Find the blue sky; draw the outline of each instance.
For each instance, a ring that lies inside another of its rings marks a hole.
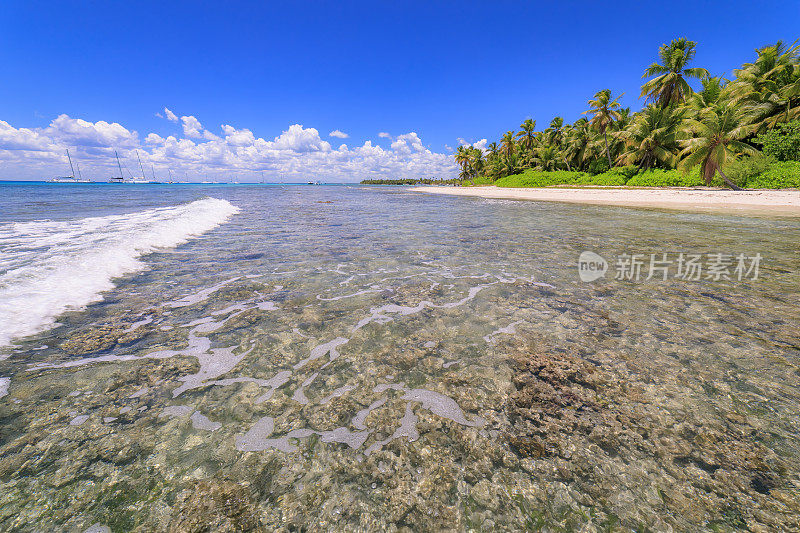
[[[242,180],[264,170],[269,177],[300,178],[319,164],[321,176],[344,181],[391,174],[425,173],[440,175],[452,171],[448,149],[466,141],[493,140],[531,116],[543,127],[557,113],[572,122],[585,108],[586,100],[602,87],[625,93],[622,103],[638,109],[641,73],[655,58],[659,45],[681,35],[699,42],[695,64],[721,76],[754,57],[753,49],[780,39],[791,42],[799,37],[800,2],[671,2],[666,4],[575,2],[416,2],[218,2],[39,2],[11,0],[0,7],[0,119],[8,125],[0,149],[0,178],[31,177],[63,172],[57,148],[72,142],[86,166],[103,175],[112,143],[128,158],[137,147],[158,169],[185,166],[187,179],[199,179],[204,156],[215,176],[227,170],[216,146],[179,148],[180,140],[188,138],[182,117],[193,117],[210,133],[194,135],[192,144],[226,138],[222,124],[266,141],[263,150],[283,149],[286,157],[247,158],[234,173]],[[98,135],[74,132],[89,127],[64,120],[56,127],[51,124],[60,115],[92,124]],[[39,135],[35,141],[7,140],[25,128]],[[174,147],[159,150],[159,139],[145,140],[151,132],[163,140],[175,136]],[[303,164],[288,160],[291,151],[314,155]],[[294,124],[304,126],[276,145],[271,144]],[[163,119],[165,106],[178,116],[178,122]],[[112,132],[98,123],[119,125],[128,132]],[[357,155],[351,151],[368,141],[369,149]],[[346,139],[328,136],[334,129],[347,133]],[[336,153],[343,142],[349,147],[345,158]],[[40,155],[31,153],[25,142],[35,143]],[[432,154],[413,159],[422,148]]]

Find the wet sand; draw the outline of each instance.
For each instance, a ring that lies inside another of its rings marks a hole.
[[[546,188],[503,188],[492,186],[462,187],[422,186],[411,188],[412,191],[433,194],[442,194],[504,199],[563,202],[602,205],[657,208],[692,211],[705,211],[744,215],[788,216],[795,217],[800,216],[800,189],[734,191],[725,189],[699,188],[628,188],[616,187]]]

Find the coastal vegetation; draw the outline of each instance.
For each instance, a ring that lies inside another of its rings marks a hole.
[[[461,185],[461,179],[448,179],[426,178],[415,179],[411,178],[405,179],[367,179],[360,181],[360,184],[365,185],[423,185]]]
[[[468,145],[459,146],[454,155],[461,185],[493,184],[503,187],[540,187],[560,185],[631,186],[725,186],[733,188],[771,188],[800,187],[800,46],[779,42],[756,50],[756,58],[735,70],[732,79],[712,76],[708,70],[693,65],[697,44],[685,38],[679,38],[660,47],[657,61],[645,69],[640,97],[644,99],[644,107],[635,112],[619,103],[622,94],[615,94],[609,89],[601,89],[587,103],[586,115],[569,124],[560,116],[553,117],[546,128],[537,131],[535,120],[528,118],[515,130],[506,131],[498,142],[489,143],[485,149]]]

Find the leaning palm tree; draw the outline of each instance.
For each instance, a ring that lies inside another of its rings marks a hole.
[[[695,56],[696,42],[682,38],[673,40],[670,44],[663,44],[659,49],[660,64],[656,62],[646,69],[642,78],[655,77],[644,84],[641,91],[641,96],[663,107],[684,102],[688,96],[692,95],[692,90],[685,78],[695,78],[699,79],[709,76],[708,70],[701,68],[686,68]]]
[[[696,117],[684,121],[683,129],[687,136],[680,144],[684,147],[680,154],[683,158],[680,164],[680,168],[689,169],[699,164],[706,185],[711,185],[713,178],[717,172],[732,189],[739,190],[738,186],[729,180],[722,170],[726,162],[739,154],[746,155],[755,155],[758,151],[740,140],[753,133],[756,126],[752,123],[754,118],[753,110],[741,107],[730,101],[726,101],[705,109]]]
[[[521,139],[521,144],[527,152],[532,150],[534,145],[536,121],[529,118],[524,121],[520,126],[521,130],[517,135],[517,138]]]
[[[610,169],[613,165],[610,154],[608,142],[607,130],[614,122],[620,118],[619,111],[621,105],[618,101],[624,93],[620,95],[612,100],[610,89],[605,89],[598,92],[593,99],[588,101],[590,108],[582,114],[592,114],[589,124],[594,127],[604,136],[605,150]]]
[[[646,170],[658,164],[674,168],[677,162],[677,153],[679,149],[680,126],[685,113],[682,109],[670,107],[662,108],[650,103],[644,110],[636,114],[629,127],[614,134],[619,139],[625,142],[624,150],[617,159],[618,163],[624,165],[638,165],[639,169]]]

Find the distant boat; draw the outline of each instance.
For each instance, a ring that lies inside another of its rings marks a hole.
[[[118,164],[119,174],[120,174],[118,178],[116,177],[112,177],[109,179],[109,183],[124,183],[124,177],[122,171],[121,166],[118,155],[116,149],[115,151],[115,156]]]
[[[309,185],[318,185],[322,184],[318,181],[310,181],[306,183]]]
[[[157,183],[153,180],[147,179],[144,172],[140,157],[139,156],[138,150],[136,150],[137,157],[140,167],[142,174],[142,178],[132,178],[124,183],[137,184],[148,184]]]
[[[92,180],[88,179],[83,179],[80,173],[80,169],[78,167],[79,178],[75,178],[75,170],[73,166],[70,154],[68,148],[66,151],[72,173],[70,176],[66,176],[56,177],[49,180],[49,182],[62,183],[92,183]]]

